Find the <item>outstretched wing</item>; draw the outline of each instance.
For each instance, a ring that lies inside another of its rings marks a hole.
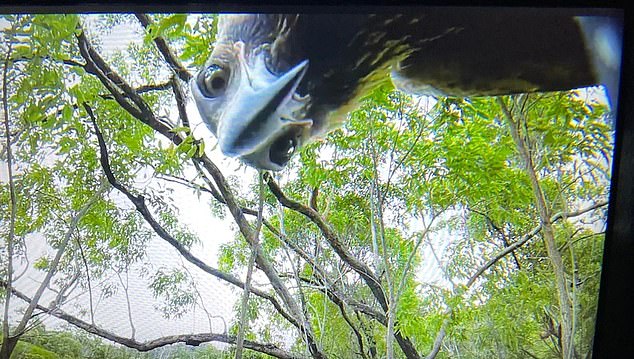
[[[512,10],[485,11],[481,9],[465,15],[465,10],[450,12],[442,10],[432,16],[427,16],[419,22],[421,27],[438,29],[436,37],[431,39],[416,39],[417,43],[412,44],[417,50],[398,64],[393,74],[399,88],[412,92],[462,97],[511,94],[527,92],[564,90],[589,86],[597,83],[598,79],[592,67],[582,31],[573,16],[548,15]]]

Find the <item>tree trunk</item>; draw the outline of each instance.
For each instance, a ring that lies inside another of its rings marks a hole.
[[[501,98],[498,98],[498,102],[503,112],[509,126],[510,132],[523,163],[527,174],[529,176],[537,210],[539,214],[543,237],[549,259],[553,267],[558,296],[560,311],[560,320],[562,333],[561,338],[561,350],[563,359],[574,359],[574,348],[572,328],[573,318],[570,298],[567,289],[563,259],[556,245],[554,231],[550,217],[550,211],[547,206],[544,194],[541,188],[537,174],[533,165],[531,156],[526,145],[525,141],[519,133],[519,123],[514,118]],[[522,122],[526,121],[523,113],[516,113]]]
[[[16,336],[14,337],[2,338],[4,339],[0,351],[0,359],[8,359],[10,358],[12,353],[16,346],[20,336]]]

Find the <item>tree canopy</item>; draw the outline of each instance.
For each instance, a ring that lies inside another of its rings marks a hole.
[[[386,85],[373,91],[349,117],[343,128],[304,148],[283,173],[262,173],[223,158],[192,107],[187,83],[209,54],[215,35],[215,15],[2,15],[0,17],[2,176],[0,180],[1,285],[4,304],[2,356],[33,357],[147,357],[408,358],[589,358],[592,350],[613,148],[612,120],[600,87],[563,92],[463,99],[413,98]],[[105,45],[123,33],[137,36],[124,47],[114,50]],[[195,202],[214,221],[212,225],[186,213]],[[165,317],[173,326],[157,325],[149,313]],[[233,231],[224,239],[221,222]],[[64,322],[65,332],[49,329]],[[113,348],[97,338],[120,344]],[[199,319],[193,327],[184,317]]]

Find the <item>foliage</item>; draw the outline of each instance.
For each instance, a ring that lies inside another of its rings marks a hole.
[[[118,359],[137,358],[152,358],[150,354],[139,353],[130,349],[110,344],[105,342],[100,339],[77,330],[50,330],[46,329],[42,326],[37,326],[21,339],[12,358],[38,359],[77,358],[103,359],[110,358]]]
[[[185,104],[175,94],[187,87],[154,41],[163,40],[192,71],[205,62],[215,35],[215,16],[155,15],[145,30],[132,15],[103,15],[98,18],[74,15],[3,15],[10,27],[2,30],[2,54],[6,54],[8,110],[16,196],[15,261],[28,257],[28,239],[41,234],[50,250],[61,249],[72,219],[96,192],[107,189],[79,220],[57,270],[49,253],[30,260],[31,270],[56,272],[48,293],[57,293],[58,309],[71,307],[62,301],[76,288],[91,292],[90,303],[78,303],[84,313],[92,314],[92,290],[107,298],[123,288],[127,296],[130,285],[106,279],[136,273],[146,279],[145,290],[159,302],[155,309],[174,322],[187,313],[206,307],[197,286],[202,281],[188,270],[196,267],[228,284],[239,294],[252,247],[258,246],[258,264],[248,309],[247,338],[265,348],[304,354],[313,342],[330,357],[382,358],[389,346],[388,320],[393,319],[401,358],[408,340],[420,356],[427,355],[439,338],[443,341],[437,358],[561,357],[558,328],[561,323],[554,269],[541,236],[538,206],[528,172],[497,98],[449,99],[412,98],[385,86],[372,92],[341,129],[302,149],[287,171],[272,179],[264,196],[264,223],[257,243],[245,241],[245,228],[229,199],[217,192],[230,189],[245,213],[253,213],[259,202],[255,171],[244,170],[218,179],[206,161],[217,150],[197,137],[196,126],[174,108]],[[607,107],[597,99],[597,88],[570,92],[526,95],[501,99],[516,118],[553,222],[557,251],[562,255],[574,316],[574,347],[583,356],[591,350],[601,263],[603,234],[613,142]],[[36,327],[23,335],[14,355],[25,357],[120,358],[166,355],[175,358],[229,357],[230,351],[206,345],[197,348],[175,345],[158,349],[147,355],[107,344],[78,330],[58,332]],[[210,199],[210,213],[235,221],[236,236],[220,246],[217,269],[193,255],[202,242],[182,217],[177,198],[185,193],[200,201]],[[110,31],[118,26],[133,27],[143,41],[132,43],[126,51],[109,53],[91,32]],[[98,66],[88,60],[81,34],[93,35],[95,48],[118,79],[100,77]],[[149,261],[148,253],[160,241],[167,244],[184,264],[176,267]],[[9,237],[9,185],[0,183],[0,237]],[[97,128],[108,152],[109,168],[104,163]],[[233,321],[226,334],[229,342],[241,323]],[[253,215],[244,221],[251,231],[255,223]],[[3,282],[8,258],[1,257]],[[266,354],[249,351],[244,357],[262,357]],[[515,244],[515,249],[501,256],[499,252]],[[273,281],[276,274],[287,295]],[[276,271],[266,273],[266,263]]]

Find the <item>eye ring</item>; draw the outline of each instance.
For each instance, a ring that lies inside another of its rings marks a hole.
[[[228,84],[229,76],[229,71],[216,64],[212,64],[198,74],[197,80],[198,86],[204,96],[210,98],[218,97],[224,93]]]

